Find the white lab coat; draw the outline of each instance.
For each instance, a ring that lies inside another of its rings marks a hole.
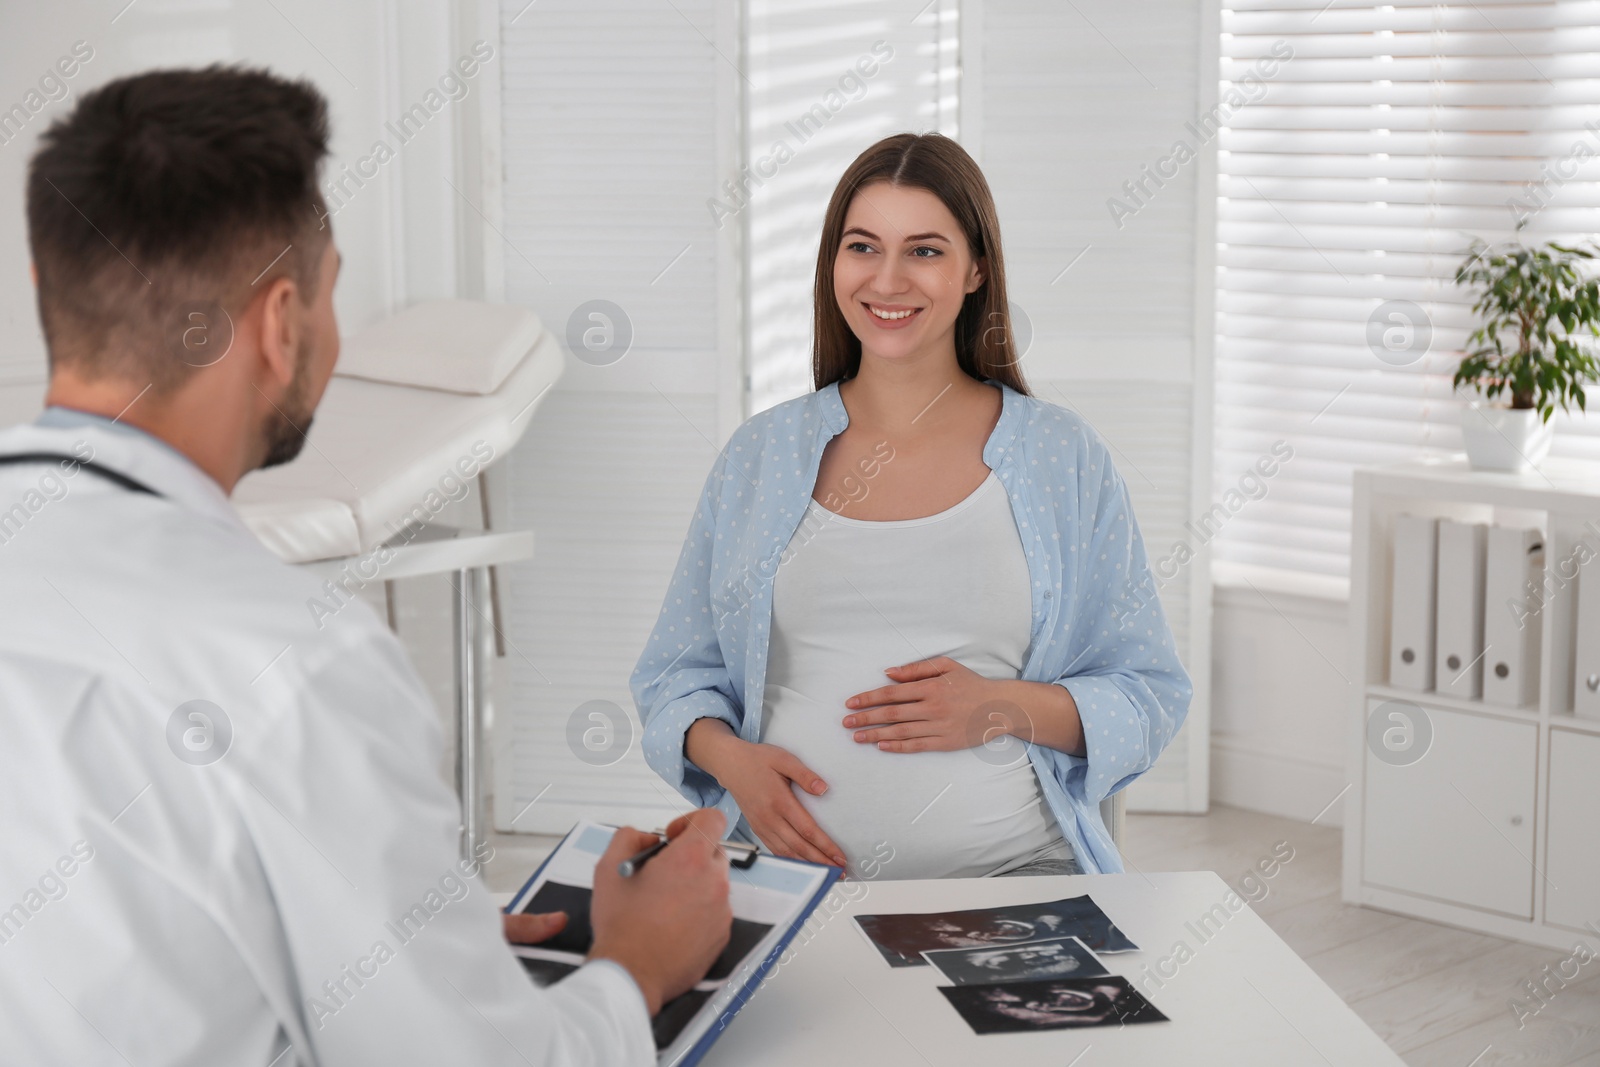
[[[646,1005],[634,981],[614,962],[592,962],[547,991],[534,987],[503,942],[500,916],[479,877],[464,877],[458,855],[459,806],[438,773],[443,741],[435,713],[399,643],[362,603],[350,603],[319,629],[306,601],[323,593],[316,580],[270,555],[244,526],[217,485],[174,450],[134,430],[22,426],[0,433],[0,452],[75,452],[145,483],[162,497],[133,492],[84,469],[67,476],[52,465],[0,466],[0,1022],[0,1064],[269,1066],[648,1064],[655,1060]],[[208,723],[176,710],[199,699],[223,710]]]

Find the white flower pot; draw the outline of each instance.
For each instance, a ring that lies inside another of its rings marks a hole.
[[[1462,433],[1470,464],[1474,469],[1516,472],[1535,468],[1548,454],[1553,436],[1553,426],[1541,420],[1538,410],[1495,406],[1479,401],[1471,401],[1462,408]]]

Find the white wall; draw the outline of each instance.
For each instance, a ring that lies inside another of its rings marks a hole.
[[[1343,802],[1330,805],[1345,787],[1344,755],[1352,696],[1346,598],[1339,590],[1309,583],[1302,591],[1289,592],[1260,578],[1229,572],[1216,584],[1213,617],[1211,779],[1212,798],[1217,802],[1325,825],[1342,825]]]
[[[341,180],[348,194],[330,197],[333,227],[345,262],[334,297],[341,328],[346,336],[413,300],[434,297],[482,293],[482,146],[477,137],[479,109],[498,92],[499,53],[459,90],[432,98],[440,104],[416,134],[401,142],[388,125],[427,96],[481,35],[492,40],[493,22],[484,33],[478,4],[468,0],[400,4],[397,0],[347,0],[334,5],[310,0],[277,0],[270,4],[143,2],[126,5],[64,0],[47,4],[7,4],[0,39],[0,376],[36,375],[43,369],[44,348],[35,313],[22,200],[27,161],[43,128],[69,111],[83,91],[120,76],[163,67],[239,62],[313,82],[330,100],[333,135],[323,188]],[[37,89],[58,57],[68,54],[77,41],[92,54],[53,101]],[[388,162],[373,162],[375,144],[382,139],[395,153]],[[13,106],[38,107],[24,119],[5,119]]]
[[[363,155],[389,115],[389,88],[400,76],[391,57],[378,43],[395,35],[390,5],[380,0],[354,0],[334,5],[305,0],[283,0],[275,5],[136,3],[118,15],[119,5],[66,0],[56,4],[7,4],[0,41],[0,111],[24,102],[54,61],[82,40],[93,55],[67,83],[68,94],[32,113],[19,134],[0,147],[0,365],[13,374],[43,368],[44,349],[34,307],[22,196],[26,164],[40,133],[53,120],[66,114],[83,91],[117,77],[153,68],[239,61],[268,66],[280,74],[311,79],[330,99],[334,123],[333,156],[340,162]],[[391,270],[398,257],[391,213],[399,170],[356,198],[335,219],[337,237],[347,259],[335,297],[342,328],[348,332],[378,317],[401,296],[401,281]]]

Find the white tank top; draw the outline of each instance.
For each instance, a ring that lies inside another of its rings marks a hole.
[[[838,516],[814,500],[782,556],[774,587],[762,741],[790,750],[829,785],[825,795],[796,794],[820,825],[842,848],[854,874],[875,859],[882,878],[970,877],[1002,873],[1040,856],[1061,854],[1064,843],[1021,742],[1009,737],[987,747],[945,752],[893,753],[853,740],[854,731],[842,726],[847,696],[891,683],[884,668],[944,654],[987,678],[1019,678],[1031,638],[1030,576],[1005,489],[993,471],[971,495],[939,514],[907,520],[871,521]]]

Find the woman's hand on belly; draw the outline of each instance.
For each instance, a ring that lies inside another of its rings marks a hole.
[[[691,732],[709,723],[693,740],[694,750],[689,757],[731,793],[756,835],[774,854],[829,865],[846,866],[843,850],[824,832],[795,796],[795,786],[819,796],[827,789],[824,781],[788,750],[775,745],[749,742],[738,737],[719,720],[698,720]]]
[[[989,679],[944,655],[886,669],[896,683],[854,695],[845,702],[853,711],[842,719],[844,728],[855,730],[854,740],[893,752],[946,751],[992,745],[1007,734],[1027,742],[1081,757],[1088,755],[1086,741],[1076,700],[1065,686],[1017,679]]]
[[[826,788],[818,777],[787,750],[773,745],[747,742],[741,739],[737,742],[742,748],[732,753],[718,780],[734,797],[758,837],[774,854],[825,864],[845,866],[843,851],[820,827],[799,801],[793,790],[802,783],[814,783],[815,788],[807,790],[819,796]]]
[[[1031,741],[1027,712],[1004,695],[1004,680],[986,678],[947,656],[939,656],[886,669],[894,684],[858,693],[845,702],[853,710],[842,719],[843,727],[854,730],[854,741],[892,752],[953,751],[989,744],[1001,735],[1014,734]]]

